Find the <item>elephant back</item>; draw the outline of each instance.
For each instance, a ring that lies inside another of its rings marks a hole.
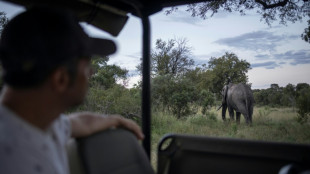
[[[238,111],[241,110],[239,109],[243,110],[246,108],[243,108],[241,109],[240,106],[246,106],[244,105],[252,106],[254,102],[253,94],[250,87],[248,85],[241,83],[237,83],[239,84],[235,84],[231,85],[227,93],[227,100],[230,105],[236,110]],[[246,110],[250,109],[248,108],[248,106]]]

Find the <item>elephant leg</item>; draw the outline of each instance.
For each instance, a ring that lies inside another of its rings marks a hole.
[[[241,113],[240,112],[236,112],[236,120],[237,124],[240,124],[240,119]]]
[[[252,115],[250,115],[248,116],[248,120],[249,120],[247,124],[252,125]]]
[[[251,119],[250,119],[248,114],[243,114],[245,118],[246,122],[246,124],[249,124],[247,125],[251,124]]]
[[[252,124],[252,120],[253,112],[253,107],[251,107],[249,113],[249,118],[250,124]]]
[[[234,112],[233,108],[229,107],[228,107],[230,118],[231,121],[235,120],[234,119]]]

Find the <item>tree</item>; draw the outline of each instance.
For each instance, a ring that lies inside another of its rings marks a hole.
[[[217,1],[211,1],[187,5],[187,12],[191,13],[191,16],[196,17],[200,17],[206,19],[209,12],[211,17],[216,13],[220,11],[225,11],[230,12],[234,11],[238,12],[242,15],[246,15],[246,11],[251,11],[249,10],[257,9],[257,13],[261,15],[261,20],[269,25],[278,19],[280,24],[286,25],[288,21],[293,23],[300,20],[306,16],[310,17],[309,6],[309,0],[302,0],[304,1],[298,0],[221,0]],[[308,29],[305,29],[305,33],[302,35],[302,39],[309,43],[309,31],[310,23],[308,20]],[[177,7],[173,7],[165,12],[169,14],[178,9]]]
[[[162,109],[162,111],[170,110],[169,109],[170,105],[169,103],[171,95],[173,91],[172,84],[174,83],[173,78],[172,76],[168,74],[168,75],[157,76],[153,78],[152,79],[151,84],[152,82],[151,88],[152,86],[152,105],[153,105],[155,109]]]
[[[90,79],[90,85],[93,86],[99,86],[105,89],[111,88],[112,86],[116,84],[118,80],[124,80],[124,82],[127,78],[127,73],[129,72],[125,69],[122,69],[122,68],[116,65],[108,65],[107,62],[109,59],[109,57],[93,57],[91,61],[93,70],[93,73]]]
[[[266,90],[268,94],[267,96],[268,104],[268,105],[275,106],[279,106],[281,105],[282,91],[278,84],[271,84],[269,89]]]
[[[208,108],[209,110],[210,106],[214,105],[215,101],[214,96],[211,92],[206,90],[202,90],[200,93],[200,103],[199,103],[202,108],[202,112],[203,114],[207,114]]]
[[[296,95],[297,99],[301,94],[302,96],[302,91],[305,89],[309,89],[310,87],[310,85],[306,83],[298,83],[296,86]]]
[[[221,57],[216,58],[212,57],[208,63],[208,67],[211,72],[211,88],[210,90],[214,93],[220,93],[220,92],[225,84],[226,84],[228,79],[230,79],[232,83],[246,83],[248,82],[248,78],[247,73],[250,68],[250,63],[249,63],[245,60],[239,60],[237,56],[233,53],[229,53],[227,52]]]
[[[185,77],[188,72],[192,71],[192,67],[194,66],[194,61],[191,57],[191,48],[187,44],[187,40],[184,38],[177,39],[168,39],[168,41],[164,41],[161,39],[156,39],[156,47],[152,51],[151,55],[152,87],[152,103],[155,109],[162,109],[162,111],[166,111],[170,112],[180,118],[194,112],[190,105],[191,103],[195,102],[198,95],[196,93],[196,89],[191,80]],[[141,63],[137,68],[140,73],[142,68]]]
[[[280,88],[278,84],[271,84],[270,88],[266,89],[257,90],[253,90],[253,93],[255,101],[257,105],[272,106],[272,107],[279,106],[285,106],[294,107],[296,106],[298,110],[298,118],[297,120],[302,123],[308,119],[307,115],[309,115],[310,113],[310,103],[309,105],[310,99],[310,88],[309,84],[305,83],[300,83],[295,87],[294,85],[290,84],[286,85],[285,87],[281,87]]]
[[[6,17],[6,13],[4,12],[0,12],[0,37],[1,39],[1,34],[5,26],[8,22],[8,18]],[[2,83],[2,79],[0,79],[0,90],[1,90],[3,85]],[[2,73],[2,66],[0,66],[0,76]]]
[[[292,84],[288,84],[283,90],[283,98],[281,99],[282,103],[284,106],[288,106],[295,107],[296,103],[296,92],[295,92],[296,90],[294,85]]]
[[[279,85],[277,84],[271,84],[270,87],[272,89],[275,91],[279,91],[280,89]]]
[[[5,26],[8,22],[8,18],[6,17],[6,13],[4,12],[0,12],[0,36]]]
[[[307,121],[310,114],[310,88],[304,88],[299,91],[300,93],[301,94],[297,97],[297,101],[298,115],[297,120],[301,123],[303,123]]]
[[[308,27],[304,29],[304,33],[301,34],[301,38],[305,41],[309,43],[310,43],[310,20],[306,21],[308,22]]]
[[[89,110],[100,113],[109,114],[118,113],[125,117],[134,119],[139,120],[141,116],[141,100],[140,89],[136,88],[128,89],[121,85],[116,83],[121,79],[126,81],[127,75],[127,70],[123,69],[116,65],[108,65],[109,57],[92,57],[91,64],[93,72],[90,78],[90,88],[87,95],[86,99],[83,104],[76,108],[78,110]]]
[[[91,65],[93,73],[92,75],[96,74],[100,69],[102,66],[106,66],[108,65],[107,63],[109,59],[109,57],[105,56],[107,57],[93,56],[91,59]]]
[[[195,69],[190,70],[184,74],[185,78],[189,79],[192,81],[192,85],[195,85],[195,89],[196,88],[200,90],[207,90],[210,88],[212,81],[212,76],[211,72],[205,64],[201,66],[202,67],[196,66]]]
[[[152,79],[152,100],[153,108],[159,110],[169,112],[176,116],[178,118],[184,117],[197,112],[199,106],[205,107],[209,106],[213,104],[213,100],[209,97],[209,93],[206,91],[205,93],[199,92],[199,90],[192,81],[184,76],[180,77],[176,77],[168,74],[169,75],[158,75]],[[208,99],[204,98],[208,96]]]
[[[156,48],[152,51],[151,55],[152,63],[152,70],[155,75],[165,75],[170,74],[174,76],[182,75],[183,74],[189,70],[194,64],[194,60],[190,58],[191,54],[191,48],[187,46],[187,40],[185,39],[169,39],[167,42],[160,39],[157,39],[156,44]]]
[[[169,102],[172,113],[177,116],[178,119],[184,116],[186,116],[190,114],[195,113],[194,109],[191,108],[191,104],[195,103],[197,100],[197,92],[194,87],[195,86],[191,85],[191,81],[187,79],[182,79],[180,80],[174,80],[170,87],[174,90],[173,91],[170,95]]]
[[[284,89],[284,93],[293,97],[295,97],[296,93],[295,92],[296,88],[295,90],[296,87],[292,84],[289,83],[289,85],[288,83]]]

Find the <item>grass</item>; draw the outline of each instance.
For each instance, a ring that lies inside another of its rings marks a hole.
[[[209,136],[214,137],[224,137],[255,140],[266,141],[271,141],[306,144],[310,144],[310,122],[301,124],[297,122],[297,113],[295,109],[291,108],[280,108],[258,107],[254,107],[253,122],[252,126],[246,125],[242,114],[241,117],[241,122],[238,126],[235,122],[223,122],[221,116],[221,111],[216,111],[215,107],[206,115],[199,114],[180,119],[168,114],[158,113],[152,113],[152,144],[151,161],[154,168],[156,170],[157,156],[157,146],[161,139],[165,134],[172,133]]]

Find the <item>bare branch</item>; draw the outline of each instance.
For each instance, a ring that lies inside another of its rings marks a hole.
[[[263,9],[269,9],[277,7],[284,7],[288,2],[288,0],[280,1],[276,3],[272,4],[268,4],[265,2],[261,0],[256,0],[254,1],[260,4],[265,8]]]

